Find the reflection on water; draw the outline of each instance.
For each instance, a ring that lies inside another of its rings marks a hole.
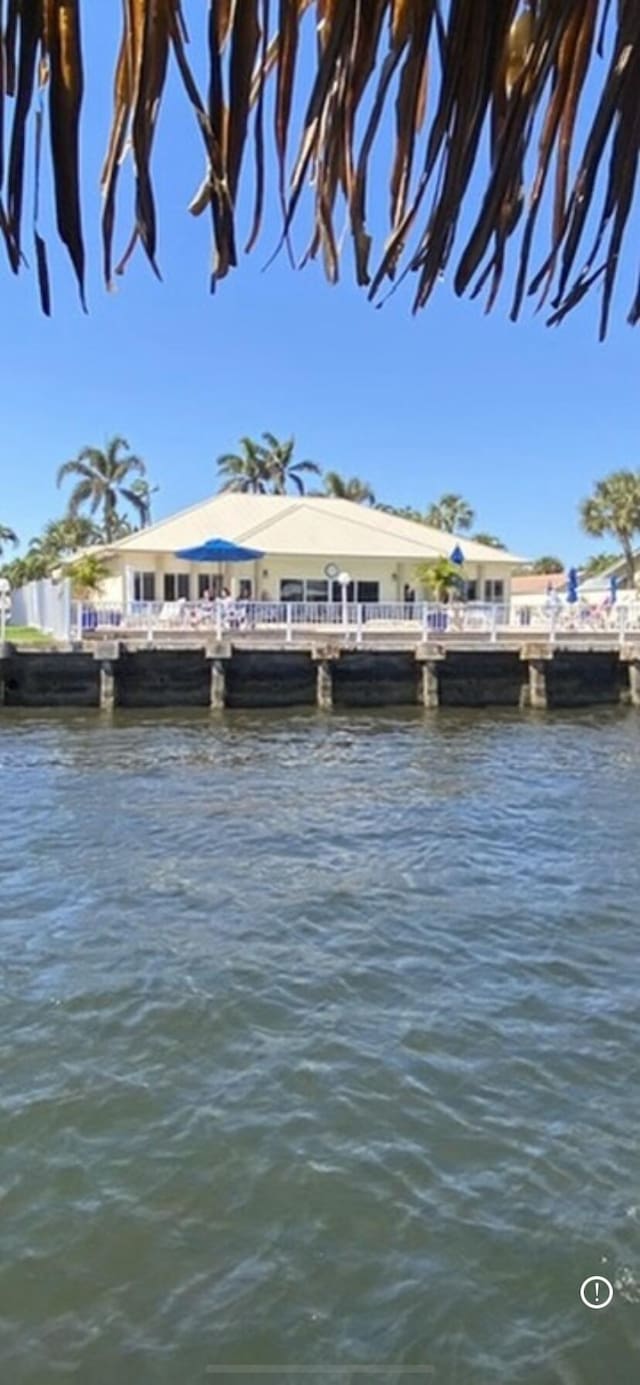
[[[6,1380],[32,1385],[67,1376],[98,1385],[265,1379],[232,1367],[271,1366],[273,1379],[347,1381],[347,1367],[368,1368],[352,1378],[516,1385],[633,1385],[640,1346],[640,1167],[637,1139],[640,1033],[637,930],[640,729],[633,713],[535,717],[411,712],[394,716],[117,717],[7,715],[0,723],[1,1185],[0,1347]],[[612,1308],[591,1314],[578,1301],[581,1280],[599,1271],[617,1286]]]

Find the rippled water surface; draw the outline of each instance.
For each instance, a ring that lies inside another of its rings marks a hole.
[[[202,1381],[421,1381],[454,1385],[631,1385],[640,1378],[640,1027],[639,834],[640,720],[632,713],[535,717],[440,712],[429,716],[169,718],[5,716],[0,722],[0,1228],[0,1353],[2,1381],[25,1385],[75,1378],[84,1385],[196,1385]],[[616,1286],[611,1308],[591,1313],[578,1301],[581,1280],[600,1271]]]

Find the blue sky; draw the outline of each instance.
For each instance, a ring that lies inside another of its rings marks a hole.
[[[541,319],[526,315],[516,327],[508,322],[506,292],[489,319],[478,303],[456,300],[446,283],[418,318],[411,317],[411,282],[377,312],[354,285],[347,248],[341,285],[331,289],[318,265],[293,273],[283,256],[264,272],[277,225],[272,212],[259,246],[211,297],[208,292],[209,223],[191,219],[185,209],[203,174],[202,156],[190,113],[173,83],[159,131],[155,163],[160,223],[159,255],[165,282],[159,285],[139,252],[115,295],[107,295],[100,280],[98,191],[85,197],[85,233],[89,255],[89,316],[82,316],[70,269],[46,221],[54,291],[54,318],[49,323],[40,315],[34,274],[26,271],[17,282],[3,270],[5,329],[0,339],[4,461],[1,469],[0,517],[26,540],[65,505],[55,486],[55,468],[86,443],[101,444],[111,433],[123,433],[147,462],[151,479],[160,485],[156,518],[204,497],[216,488],[215,458],[245,434],[295,434],[300,455],[369,481],[380,499],[423,507],[445,490],[463,493],[476,508],[477,527],[493,531],[525,556],[555,551],[570,562],[607,545],[581,536],[575,507],[595,479],[615,467],[639,464],[638,336],[623,323],[629,295],[619,294],[607,344],[597,343],[597,303],[589,301],[558,330],[547,330]],[[88,83],[83,126],[84,188],[96,190],[110,116],[112,63],[118,6],[85,6]],[[117,250],[128,240],[127,195],[122,200]],[[201,17],[202,6],[190,4],[186,11]]]

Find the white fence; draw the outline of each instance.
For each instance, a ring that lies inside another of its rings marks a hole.
[[[34,581],[11,593],[11,611],[8,629],[9,637],[11,625],[34,627],[52,635],[56,639],[65,640],[69,639],[71,630],[71,583],[67,580],[55,583],[48,578],[38,581]]]
[[[460,635],[477,636],[494,642],[505,636],[545,635],[552,643],[558,636],[604,635],[624,641],[628,636],[640,637],[640,603],[594,608],[581,604],[525,609],[503,604],[469,603],[438,604],[434,603],[271,603],[229,600],[195,604],[182,601],[167,603],[131,603],[126,606],[73,603],[70,614],[70,636],[77,639],[105,636],[143,635],[150,642],[165,635],[211,634],[220,638],[250,632],[276,636],[289,642],[316,632],[318,636],[335,634],[359,644],[370,639],[411,635],[422,642]]]

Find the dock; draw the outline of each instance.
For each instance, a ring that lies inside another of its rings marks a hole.
[[[155,635],[152,642],[141,633],[117,639],[99,636],[48,649],[0,645],[0,716],[16,708],[96,708],[108,713],[119,707],[132,709],[209,708],[216,713],[237,708],[255,709],[316,707],[326,713],[335,708],[382,708],[419,706],[435,712],[442,707],[505,707],[544,710],[621,704],[640,708],[640,636],[623,640],[614,632],[569,632],[550,640],[547,632],[501,631],[498,637],[463,632],[425,639],[417,632],[388,630],[356,643],[349,631],[332,631],[296,632],[295,640],[283,638],[281,632],[236,632],[224,637],[187,631]]]

